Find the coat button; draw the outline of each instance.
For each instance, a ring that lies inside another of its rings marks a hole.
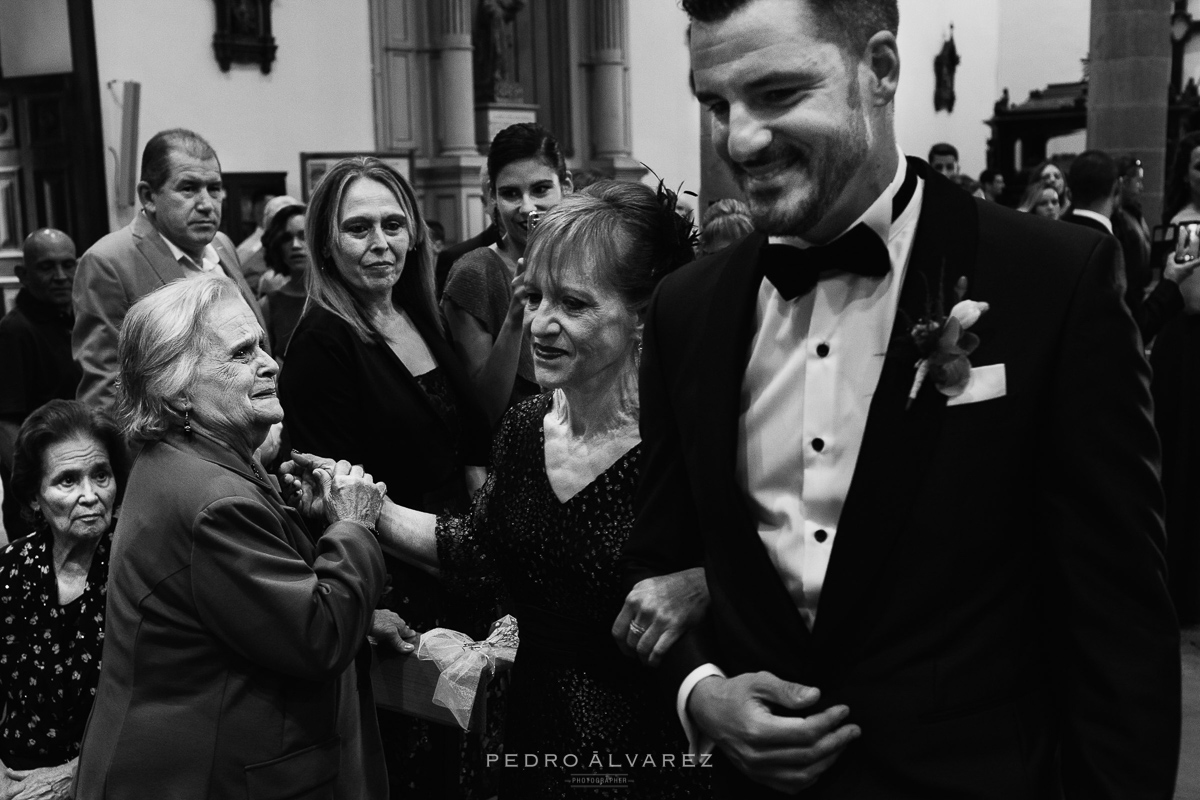
[[[824,358],[829,354],[830,350],[829,345],[823,342],[816,347],[816,352],[819,357]]]
[[[823,439],[819,438],[814,438],[812,441],[812,446],[815,451],[820,452],[822,451],[825,445]]]
[[[820,529],[815,532],[814,537],[818,543],[823,543],[827,540],[828,536],[827,532],[824,529]]]

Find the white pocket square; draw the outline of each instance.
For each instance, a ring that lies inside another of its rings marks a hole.
[[[1005,396],[1006,392],[1006,375],[1005,366],[1003,363],[971,368],[968,384],[964,392],[956,397],[948,399],[947,406],[963,405],[980,402]]]

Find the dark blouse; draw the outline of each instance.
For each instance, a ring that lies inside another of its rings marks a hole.
[[[609,632],[626,596],[619,562],[634,520],[633,499],[641,464],[641,444],[634,447],[564,504],[556,497],[546,474],[543,423],[553,395],[544,394],[522,402],[507,413],[495,442],[492,471],[467,515],[439,517],[436,532],[439,561],[445,574],[463,573],[499,577],[513,602],[521,637],[508,698],[504,746],[505,754],[582,753],[578,769],[551,767],[501,770],[501,796],[537,800],[574,796],[580,776],[619,773],[629,784],[603,788],[587,785],[586,796],[641,800],[709,797],[706,772],[698,769],[666,769],[644,763],[612,769],[587,763],[591,753],[631,755],[686,752],[686,745],[669,696],[655,683],[653,673],[619,652]]]
[[[109,555],[113,533],[110,529],[96,546],[83,595],[69,603],[59,606],[57,577],[53,567],[53,536],[48,532],[39,532],[14,542],[0,552],[0,617],[3,621],[3,634],[0,638],[0,681],[8,711],[0,727],[0,759],[9,767],[22,770],[60,765],[77,756],[98,683],[103,642]]]

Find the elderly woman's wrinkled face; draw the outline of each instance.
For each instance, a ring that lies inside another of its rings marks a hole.
[[[277,363],[263,350],[264,334],[254,315],[241,298],[228,298],[211,308],[205,328],[208,336],[201,346],[201,356],[194,379],[189,389],[190,411],[193,423],[238,449],[253,451],[262,443],[271,425],[283,419],[283,411],[276,392]]]
[[[117,488],[108,453],[104,445],[92,436],[78,434],[47,447],[42,456],[42,479],[34,504],[35,509],[40,511],[56,539],[71,538],[79,540],[95,539],[110,527]]]
[[[1057,220],[1061,214],[1061,205],[1058,193],[1050,187],[1045,187],[1033,208],[1033,213],[1039,216]]]
[[[560,258],[557,264],[530,270],[526,318],[530,321],[536,380],[545,388],[566,388],[585,392],[593,390],[603,391],[627,365],[635,349],[640,326],[635,314],[630,312],[616,291],[598,279],[593,268],[587,267],[581,259]],[[547,270],[555,270],[556,279],[552,284],[547,278]]]
[[[406,257],[412,245],[411,221],[390,188],[370,178],[358,178],[346,187],[339,210],[337,239],[333,255],[338,271],[357,294],[370,296],[390,293],[403,271]]]

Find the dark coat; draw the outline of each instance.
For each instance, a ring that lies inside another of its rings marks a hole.
[[[76,781],[76,798],[305,798],[384,798],[387,786],[369,686],[359,695],[353,663],[367,632],[386,576],[377,540],[362,526],[348,522],[334,523],[317,539],[309,533],[300,517],[283,503],[273,485],[256,478],[231,450],[197,434],[173,434],[142,449],[131,472],[112,551],[102,675],[83,743]]]

